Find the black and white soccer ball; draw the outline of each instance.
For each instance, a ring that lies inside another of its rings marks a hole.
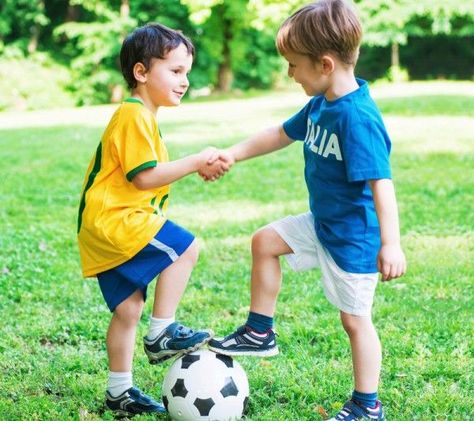
[[[196,421],[200,420],[219,421],[237,420],[242,417],[248,400],[249,392],[249,386],[246,374],[242,367],[230,357],[202,349],[180,357],[174,362],[165,376],[162,389],[163,402],[173,420],[182,421]]]

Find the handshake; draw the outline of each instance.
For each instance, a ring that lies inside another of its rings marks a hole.
[[[234,156],[227,150],[220,150],[213,147],[209,147],[197,154],[200,165],[197,172],[204,181],[215,181],[224,175],[231,167],[235,162]]]

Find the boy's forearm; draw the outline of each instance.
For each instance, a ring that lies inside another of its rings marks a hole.
[[[136,187],[141,190],[146,190],[159,187],[170,184],[198,170],[201,164],[197,154],[192,154],[181,159],[169,162],[159,163],[155,167],[142,171],[135,176],[132,181],[135,186]]]
[[[264,130],[250,137],[249,139],[232,146],[227,151],[234,157],[235,161],[241,161],[272,152],[287,146],[293,142],[288,137],[281,126],[275,126]]]
[[[391,179],[381,179],[379,180],[372,180],[369,182],[372,190],[378,219],[380,228],[381,241],[382,245],[395,244],[400,244],[400,235],[398,211],[394,187]]]

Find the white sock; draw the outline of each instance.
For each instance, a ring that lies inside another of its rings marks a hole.
[[[156,318],[155,319],[152,315],[150,318],[150,323],[149,330],[147,336],[150,340],[151,340],[155,339],[158,335],[162,333],[162,331],[175,321],[175,317],[162,319]]]
[[[132,373],[130,372],[115,372],[109,371],[108,385],[107,389],[110,394],[114,397],[116,397],[120,395],[124,392],[129,389],[133,386]]]

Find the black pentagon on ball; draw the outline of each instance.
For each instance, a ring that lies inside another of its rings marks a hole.
[[[215,404],[215,403],[212,398],[205,399],[201,399],[197,398],[194,402],[194,405],[198,410],[201,416],[208,416],[212,408]]]
[[[164,395],[163,394],[162,399],[163,403],[167,411],[168,411],[168,406],[169,402],[167,397]]]
[[[188,369],[191,365],[197,361],[199,361],[200,357],[199,355],[192,355],[188,354],[181,358],[181,368],[184,369]]]
[[[188,392],[188,391],[185,386],[184,381],[184,379],[182,379],[178,378],[175,384],[171,390],[171,392],[174,397],[178,396],[183,397],[183,398],[187,396]]]
[[[245,398],[243,402],[243,410],[242,412],[244,416],[247,413],[249,408],[248,407],[249,398],[248,396],[246,397]]]
[[[233,377],[226,377],[224,386],[220,391],[220,392],[224,398],[225,398],[229,396],[237,396],[238,394],[238,390],[236,385],[232,378]]]
[[[220,360],[229,368],[233,368],[234,364],[233,363],[233,359],[229,356],[224,355],[220,354],[216,354],[216,358]]]

